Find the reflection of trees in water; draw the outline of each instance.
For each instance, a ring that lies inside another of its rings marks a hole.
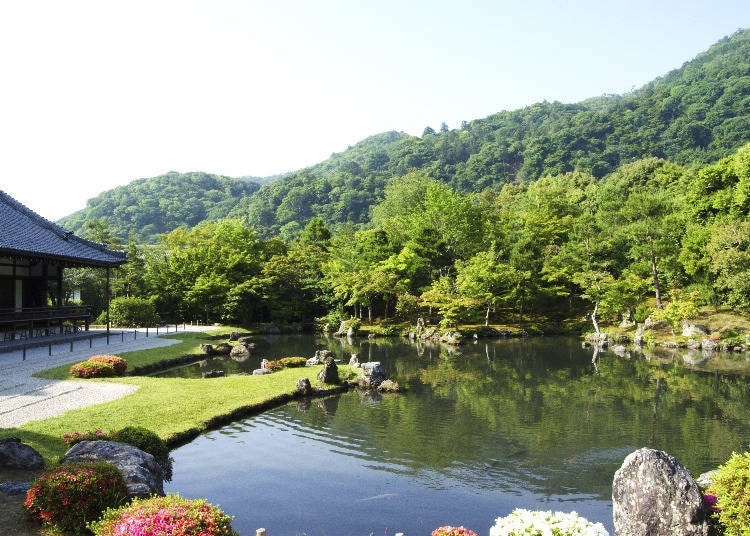
[[[401,340],[386,346],[364,340],[357,348],[361,356],[372,350],[372,359],[382,361],[395,379],[410,386],[407,393],[378,401],[377,411],[366,410],[373,401],[353,396],[343,397],[330,424],[332,432],[345,434],[350,425],[366,435],[371,451],[410,462],[415,467],[454,473],[490,486],[496,478],[511,483],[522,477],[547,494],[563,493],[568,487],[607,496],[613,473],[629,452],[644,445],[667,450],[696,472],[713,467],[744,446],[739,441],[750,434],[750,384],[742,377],[698,374],[675,361],[665,364],[663,360],[625,359],[606,351],[597,355],[598,374],[594,373],[591,350],[582,350],[577,340],[560,338],[511,341],[483,341],[461,347],[461,356],[443,351],[440,345],[410,344]]]

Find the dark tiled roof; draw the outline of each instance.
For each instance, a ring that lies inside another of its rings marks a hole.
[[[11,255],[41,257],[52,259],[75,265],[94,266],[116,266],[126,261],[125,252],[106,249],[104,245],[89,241],[79,237],[37,214],[4,192],[0,190],[0,255]]]

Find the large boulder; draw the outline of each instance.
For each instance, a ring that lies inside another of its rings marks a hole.
[[[370,389],[377,388],[381,383],[387,379],[387,373],[381,362],[376,361],[374,362],[366,362],[361,364],[362,372],[358,375],[357,384],[364,389]]]
[[[230,358],[234,360],[239,362],[246,361],[250,356],[250,351],[246,346],[242,344],[237,345],[232,347],[230,354]]]
[[[688,322],[684,322],[682,326],[682,337],[703,337],[709,334],[709,330],[707,326],[698,324],[693,324]]]
[[[235,331],[230,332],[229,341],[233,341],[231,342],[237,341],[239,340],[240,336],[239,332]]]
[[[5,468],[22,469],[26,470],[43,468],[45,462],[40,453],[30,446],[22,442],[17,438],[8,438],[0,440],[0,467]]]
[[[308,378],[304,377],[299,379],[298,379],[295,386],[298,391],[305,395],[311,394],[312,390],[311,384]]]
[[[324,360],[324,365],[320,372],[318,373],[317,378],[320,382],[327,384],[338,384],[340,381],[337,366],[333,358],[329,357]]]
[[[111,463],[117,467],[123,475],[129,491],[129,496],[143,498],[154,494],[164,495],[162,469],[151,454],[145,452],[131,445],[112,441],[81,441],[71,448],[62,459],[61,463],[88,461],[99,461]]]
[[[641,448],[626,457],[621,467],[615,474],[613,482],[613,518],[616,536],[680,535],[685,536],[708,536],[711,532],[708,513],[698,486],[687,469],[674,457],[665,452],[646,448]]]
[[[233,347],[228,343],[224,342],[220,343],[213,347],[214,354],[219,355],[229,355]]]

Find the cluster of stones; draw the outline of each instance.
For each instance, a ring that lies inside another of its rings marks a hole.
[[[122,474],[128,488],[130,497],[148,497],[155,494],[164,495],[163,485],[164,477],[161,466],[157,463],[152,455],[128,444],[110,441],[81,441],[69,449],[60,463],[78,462],[82,461],[93,462],[107,462],[117,467]],[[36,450],[15,438],[0,440],[0,467],[27,470],[35,470],[44,467],[44,460]],[[25,494],[30,484],[29,482],[4,482],[1,488],[6,494]]]

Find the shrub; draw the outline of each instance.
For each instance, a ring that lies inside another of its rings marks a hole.
[[[268,360],[270,361],[266,361],[264,367],[269,370],[273,371],[277,371],[282,369],[283,367],[284,366],[277,361],[272,361]]]
[[[98,521],[89,524],[89,528],[96,536],[149,536],[153,535],[168,536],[237,536],[231,525],[231,518],[216,507],[209,504],[204,500],[188,500],[175,495],[169,495],[165,497],[155,497],[147,499],[135,499],[130,505],[116,509],[108,509]]]
[[[115,376],[115,368],[111,363],[107,363],[90,361],[84,361],[73,365],[70,370],[70,374],[75,377],[82,378],[88,378],[111,377]]]
[[[24,505],[30,516],[34,519],[46,525],[53,525],[76,534],[86,534],[86,523],[97,519],[105,509],[118,506],[127,498],[127,487],[119,470],[111,464],[99,462],[80,462],[61,465],[43,473],[30,485]]]
[[[505,517],[496,519],[495,525],[490,528],[489,536],[553,535],[558,536],[608,536],[608,532],[601,523],[592,523],[580,516],[575,512],[568,513],[547,511],[532,511],[521,509],[517,509]]]
[[[110,306],[110,320],[114,325],[126,327],[147,326],[152,326],[158,324],[159,318],[153,303],[147,299],[135,297],[119,297],[112,300]]]
[[[458,527],[448,526],[443,526],[436,529],[431,533],[431,536],[478,536],[475,532],[466,528],[462,526]]]
[[[104,433],[101,429],[96,429],[96,430],[84,432],[83,433],[76,431],[64,434],[62,437],[63,442],[70,447],[82,441],[106,440],[110,439],[109,435]]]
[[[293,368],[306,366],[307,360],[305,357],[295,356],[287,357],[279,359],[278,362],[284,367]]]
[[[718,500],[715,506],[719,508],[718,519],[724,526],[724,535],[729,536],[735,536],[748,534],[747,529],[750,525],[750,453],[746,452],[742,454],[733,453],[730,459],[720,467],[707,493],[718,496]]]
[[[115,372],[115,374],[119,376],[124,374],[127,369],[127,362],[125,359],[118,356],[110,355],[97,355],[89,358],[88,361],[91,362],[109,363],[113,365]]]
[[[128,426],[119,430],[111,435],[111,440],[132,445],[152,455],[156,458],[166,458],[169,454],[169,449],[165,441],[154,432],[148,429],[141,427]]]

